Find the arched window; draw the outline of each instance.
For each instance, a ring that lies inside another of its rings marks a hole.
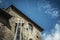
[[[32,32],[33,28],[32,23],[31,25],[29,22],[29,30],[31,30]]]

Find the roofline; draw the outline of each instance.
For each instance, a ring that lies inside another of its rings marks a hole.
[[[0,8],[0,14],[4,15],[2,14],[6,15],[4,17],[7,19],[11,18],[12,16],[8,14],[5,10]],[[7,17],[8,16],[10,17]]]
[[[7,26],[7,28],[8,26],[10,30],[11,28],[9,27],[11,27],[8,20],[10,19],[6,16],[10,16],[10,18],[13,16],[10,15],[4,10],[0,8],[0,12],[2,15],[7,14],[7,15],[3,16],[8,18],[4,18],[0,16],[0,22]],[[2,19],[4,20],[1,20]]]
[[[37,26],[39,27],[37,28],[41,31],[45,30],[42,28],[31,19],[26,15],[24,14],[14,6],[12,5],[11,5],[7,8],[6,9],[6,10],[10,7],[18,12],[19,16],[21,14],[22,15],[27,19],[30,21],[32,21],[30,22]]]

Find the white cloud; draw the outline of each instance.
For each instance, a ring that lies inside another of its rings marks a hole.
[[[45,10],[45,13],[50,14],[52,18],[59,17],[59,12],[58,8],[53,8],[51,4],[48,3],[42,7],[47,10]]]
[[[58,8],[54,8],[53,5],[52,5],[47,1],[43,1],[45,2],[40,3],[42,4],[38,3],[38,9],[41,13],[43,9],[45,13],[50,15],[52,18],[56,18],[59,17],[59,12]]]
[[[51,8],[50,10],[50,8],[46,10],[45,13],[50,14],[52,18],[56,18],[59,17],[59,10],[56,9],[58,8]]]
[[[54,8],[53,5],[49,4],[49,2],[46,2],[42,3],[38,5],[40,7],[38,9],[42,12],[43,9],[45,13],[48,14],[53,18],[58,18],[60,15],[59,16],[60,10],[59,12],[58,8]],[[44,39],[42,40],[60,40],[60,24],[59,25],[60,21],[59,19],[58,24],[57,22],[54,29],[52,29],[50,34],[47,32],[46,31],[43,35]]]
[[[60,40],[60,25],[58,23],[55,25],[55,29],[53,29],[51,34],[48,34],[47,32],[43,34],[44,40]],[[54,31],[53,32],[53,30],[54,30]]]

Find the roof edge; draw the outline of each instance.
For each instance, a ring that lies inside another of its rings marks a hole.
[[[37,27],[38,25],[38,27],[40,30],[41,31],[45,30],[41,27],[30,18],[22,12],[15,7],[14,5],[10,5],[7,9],[6,7],[6,10],[10,7],[16,10],[20,13],[27,18],[29,19],[27,20],[29,20],[35,24]]]

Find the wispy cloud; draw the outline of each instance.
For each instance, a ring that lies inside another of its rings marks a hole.
[[[60,20],[58,20],[59,25],[60,24]]]
[[[38,3],[39,8],[37,8],[41,11],[44,10],[44,13],[49,14],[52,18],[56,18],[59,17],[60,10],[59,12],[58,8],[54,8],[53,5],[52,5],[47,1],[45,1],[40,4]]]
[[[47,33],[47,32],[43,34],[44,40],[60,40],[60,24],[56,23],[55,27],[56,28],[52,30],[51,34]]]
[[[46,2],[42,2],[40,5],[38,2],[38,10],[41,12],[44,12],[46,16],[47,13],[51,18],[58,18],[60,15],[59,16],[60,10],[58,10],[57,6],[56,8],[52,6],[54,5],[51,5],[48,1],[44,1]],[[60,23],[59,25],[60,21],[60,19],[57,24],[56,22],[55,28],[51,30],[51,33],[45,32],[43,35],[43,40],[60,40],[60,35],[59,37],[60,33]],[[43,10],[44,11],[42,11],[42,10]]]
[[[48,4],[47,5],[46,4],[44,8],[46,9],[45,13],[50,14],[52,17],[53,18],[57,17],[55,18],[59,17],[59,12],[58,8],[52,8],[52,6]]]

